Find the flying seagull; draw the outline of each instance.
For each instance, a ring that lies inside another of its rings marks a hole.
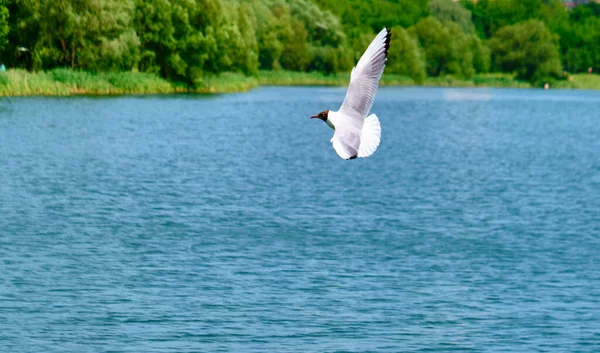
[[[325,110],[312,118],[317,118],[322,120],[335,131],[331,141],[334,149],[339,156],[345,160],[368,157],[374,153],[380,144],[381,129],[378,117],[374,114],[367,116],[373,103],[381,76],[385,66],[390,43],[391,33],[389,29],[384,28],[374,39],[351,72],[350,84],[343,103],[338,111]]]

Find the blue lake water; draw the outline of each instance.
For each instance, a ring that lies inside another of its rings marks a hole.
[[[346,91],[341,88],[289,88],[265,87],[244,94],[94,98],[5,98],[0,101],[0,352],[467,352],[600,352],[600,92],[478,89],[381,88],[372,110],[382,121],[382,145],[371,158],[343,162],[329,144],[332,132],[325,124],[308,118],[324,109],[338,109]]]

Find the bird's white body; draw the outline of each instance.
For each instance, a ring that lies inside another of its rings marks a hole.
[[[378,118],[375,114],[371,114],[366,118],[362,120],[358,120],[356,124],[347,127],[348,131],[347,134],[354,136],[359,136],[360,139],[357,157],[360,158],[365,158],[373,154],[376,150],[380,143],[381,129]],[[338,112],[334,112],[330,111],[326,122],[328,126],[335,130],[336,123],[344,125],[349,118]],[[330,141],[332,143],[336,146],[336,137],[334,132],[334,135]],[[338,151],[339,156],[345,159],[350,159],[352,156],[348,158],[344,158]]]
[[[371,43],[357,64],[352,70],[350,84],[344,102],[338,111],[327,111],[326,124],[336,131],[331,140],[335,151],[343,159],[365,158],[373,154],[379,146],[381,134],[381,129],[378,117],[374,114],[368,115],[374,100],[378,85],[386,63],[391,34],[389,30],[384,28]]]

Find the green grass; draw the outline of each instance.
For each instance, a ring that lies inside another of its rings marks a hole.
[[[80,94],[107,95],[111,94],[152,93],[171,93],[176,91],[173,85],[167,81],[151,74],[130,72],[110,73],[93,73],[60,68],[45,72],[32,73],[27,71],[18,69],[10,70],[0,75],[0,95],[5,96],[40,95],[62,96]]]
[[[314,86],[340,86],[348,83],[349,77],[349,73],[340,73],[328,75],[318,72],[304,72],[282,71],[259,71],[258,80],[260,85],[294,86],[305,86],[309,85]]]
[[[510,87],[527,88],[531,87],[529,83],[515,80],[513,75],[508,74],[497,73],[493,74],[482,74],[476,75],[470,79],[458,79],[450,76],[438,77],[430,77],[420,84],[408,77],[399,75],[389,74],[384,74],[381,80],[381,85],[386,86],[412,86],[417,85],[441,87]],[[316,72],[310,72],[306,73],[300,72],[278,71],[260,71],[258,80],[261,85],[274,85],[289,86],[293,85],[338,86],[346,86],[350,78],[350,73],[339,73],[328,75]]]
[[[212,76],[207,76],[203,77],[195,83],[195,87],[194,91],[198,93],[221,93],[244,92],[259,86],[258,78],[254,77],[249,77],[239,73],[221,73],[223,74]]]
[[[137,94],[158,93],[172,93],[175,89],[169,82],[153,74],[134,72],[122,72],[118,73],[105,73],[98,76],[111,85],[111,90],[120,93],[133,93]]]
[[[600,90],[600,75],[594,74],[572,74],[565,80],[558,81],[550,83],[550,88],[575,89],[579,89]]]
[[[469,79],[457,79],[450,76],[436,77],[428,77],[423,84],[424,86],[447,87],[491,87],[514,88],[531,88],[531,85],[527,82],[519,81],[514,78],[513,75],[500,73],[495,73],[491,74],[478,74]]]
[[[531,88],[531,84],[527,82],[516,80],[513,75],[509,74],[499,73],[491,73],[487,74],[479,74],[474,76],[471,80],[476,87],[489,87],[512,88]]]
[[[19,69],[12,69],[0,74],[0,96],[17,96],[40,95],[58,96],[79,95],[109,95],[132,94],[160,94],[182,92],[216,93],[246,91],[258,86],[258,80],[254,77],[247,77],[241,74],[227,73],[217,76],[207,76],[198,81],[195,89],[188,89],[185,85],[178,83],[172,83],[153,74],[137,72],[118,72],[96,73],[75,70],[64,68],[59,68],[44,72],[38,72],[34,73]]]
[[[347,85],[350,79],[350,73],[344,73],[326,74],[318,72],[303,72],[281,71],[260,71],[258,80],[261,85],[296,86],[343,86]],[[382,85],[415,85],[415,81],[405,76],[395,75],[384,75],[381,82]]]
[[[260,71],[256,77],[244,75],[240,73],[224,73],[220,75],[206,76],[196,81],[194,89],[188,89],[183,83],[172,83],[153,74],[134,72],[96,73],[60,68],[44,72],[33,73],[19,69],[12,69],[0,74],[0,96],[44,95],[61,96],[82,94],[99,95],[128,94],[157,94],[183,92],[212,93],[222,93],[247,91],[262,85],[291,86],[295,85],[338,86],[344,87],[348,84],[350,73],[338,73],[329,75],[316,72]],[[495,74],[480,74],[468,79],[457,79],[450,76],[428,78],[419,85],[442,87],[503,87],[526,88],[536,87],[527,82],[519,81],[509,74],[493,73]],[[550,82],[550,88],[575,89],[600,89],[600,75],[576,74],[564,80]],[[411,86],[419,84],[407,77],[398,75],[384,74],[381,81],[381,85]]]

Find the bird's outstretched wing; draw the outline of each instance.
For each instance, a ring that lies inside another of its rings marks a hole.
[[[371,43],[360,59],[357,65],[352,69],[350,84],[344,101],[339,111],[342,114],[356,120],[365,118],[369,112],[373,103],[377,90],[379,82],[387,60],[387,56],[390,44],[391,30],[384,28]]]
[[[338,119],[342,119],[343,123],[336,125],[335,132],[331,141],[336,152],[342,159],[353,159],[359,157],[367,157],[374,153],[379,145],[381,130],[378,118],[374,115],[365,120],[372,106],[387,59],[391,36],[391,30],[384,28],[371,43],[352,71],[350,83],[345,99],[337,115]]]

